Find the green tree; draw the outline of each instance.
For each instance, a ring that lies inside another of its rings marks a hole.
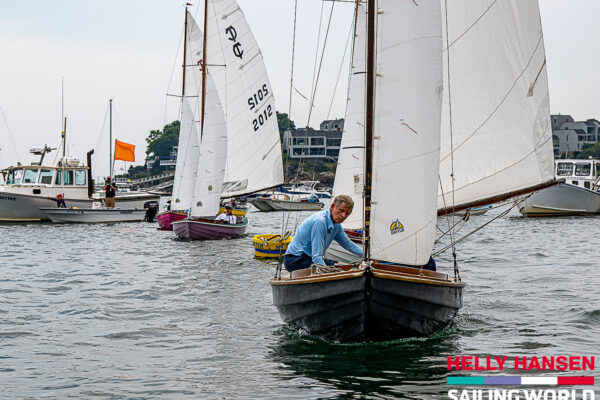
[[[295,124],[291,119],[290,120],[287,113],[282,113],[276,112],[278,125],[280,134],[280,138],[282,141],[284,132],[288,130],[292,130],[296,129]]]
[[[179,137],[180,121],[176,121],[164,126],[163,131],[157,130],[151,131],[149,136],[146,139],[147,144],[146,153],[147,156],[153,153],[161,158],[168,157],[173,147],[177,145]]]
[[[593,158],[600,159],[600,142],[597,142],[593,144],[586,143],[582,145],[582,150],[578,153],[576,158],[581,159],[587,159],[591,157]]]

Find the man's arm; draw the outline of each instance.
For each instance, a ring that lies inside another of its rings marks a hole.
[[[311,249],[312,253],[311,256],[313,264],[318,264],[325,265],[325,261],[323,259],[323,255],[325,251],[324,247],[325,245],[326,228],[324,224],[320,223],[320,221],[314,221],[312,226],[311,233]]]
[[[359,246],[350,240],[346,234],[343,229],[340,228],[336,234],[335,239],[343,248],[357,255],[362,257],[364,256],[363,249]]]

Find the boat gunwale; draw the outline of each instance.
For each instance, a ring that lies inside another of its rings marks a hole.
[[[465,287],[467,283],[461,282],[456,282],[452,279],[442,280],[435,278],[430,277],[418,276],[413,275],[399,272],[389,271],[380,271],[373,267],[372,272],[374,277],[377,278],[391,279],[401,281],[419,283],[427,285],[450,287],[461,288]]]
[[[350,271],[337,272],[331,273],[327,273],[319,275],[312,275],[295,278],[282,277],[281,279],[272,278],[269,283],[273,286],[282,286],[304,284],[309,284],[349,279],[360,278],[364,276],[365,270],[360,270],[356,271],[352,270]]]

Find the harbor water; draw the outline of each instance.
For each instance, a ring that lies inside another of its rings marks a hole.
[[[176,240],[173,232],[157,231],[155,222],[83,225],[40,223],[0,225],[0,397],[5,398],[130,398],[209,399],[232,398],[256,399],[387,398],[412,399],[448,399],[447,376],[469,375],[446,370],[448,355],[521,356],[597,355],[600,344],[600,306],[598,242],[600,217],[522,218],[515,209],[506,217],[495,221],[456,246],[461,278],[468,284],[464,292],[464,304],[453,325],[432,337],[363,344],[338,344],[320,340],[284,326],[272,301],[269,279],[275,274],[275,263],[254,258],[251,238],[254,234],[280,232],[285,213],[261,213],[251,208],[247,236],[229,240],[190,242]],[[459,237],[500,212],[495,209],[484,215],[470,217]],[[438,271],[452,273],[452,255],[447,252],[437,257]],[[304,212],[289,214],[290,228],[311,214]]]

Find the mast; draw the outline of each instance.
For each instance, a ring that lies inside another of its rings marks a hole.
[[[208,4],[208,0],[205,0],[204,9],[203,45],[203,51],[202,55],[203,59],[202,68],[202,85],[201,108],[201,117],[200,136],[200,140],[202,140],[204,124],[205,114],[206,88],[206,72],[208,64],[206,51],[207,45],[207,26]]]
[[[182,102],[185,95],[185,83],[186,73],[185,75],[186,69],[186,63],[187,41],[187,16],[188,12],[187,9],[187,5],[185,8],[184,29],[184,39],[183,60],[182,82]]]
[[[376,0],[368,0],[367,19],[367,60],[366,95],[365,134],[365,177],[364,200],[364,230],[365,248],[364,255],[366,260],[370,260],[370,222],[371,200],[373,151],[372,146],[374,122],[373,117],[374,108],[375,74],[375,36]]]
[[[109,176],[113,178],[113,156],[112,137],[112,99],[109,99]]]
[[[67,119],[68,118],[64,117],[62,134],[63,144],[63,149],[62,154],[64,160],[65,155],[66,139],[66,133]]]

